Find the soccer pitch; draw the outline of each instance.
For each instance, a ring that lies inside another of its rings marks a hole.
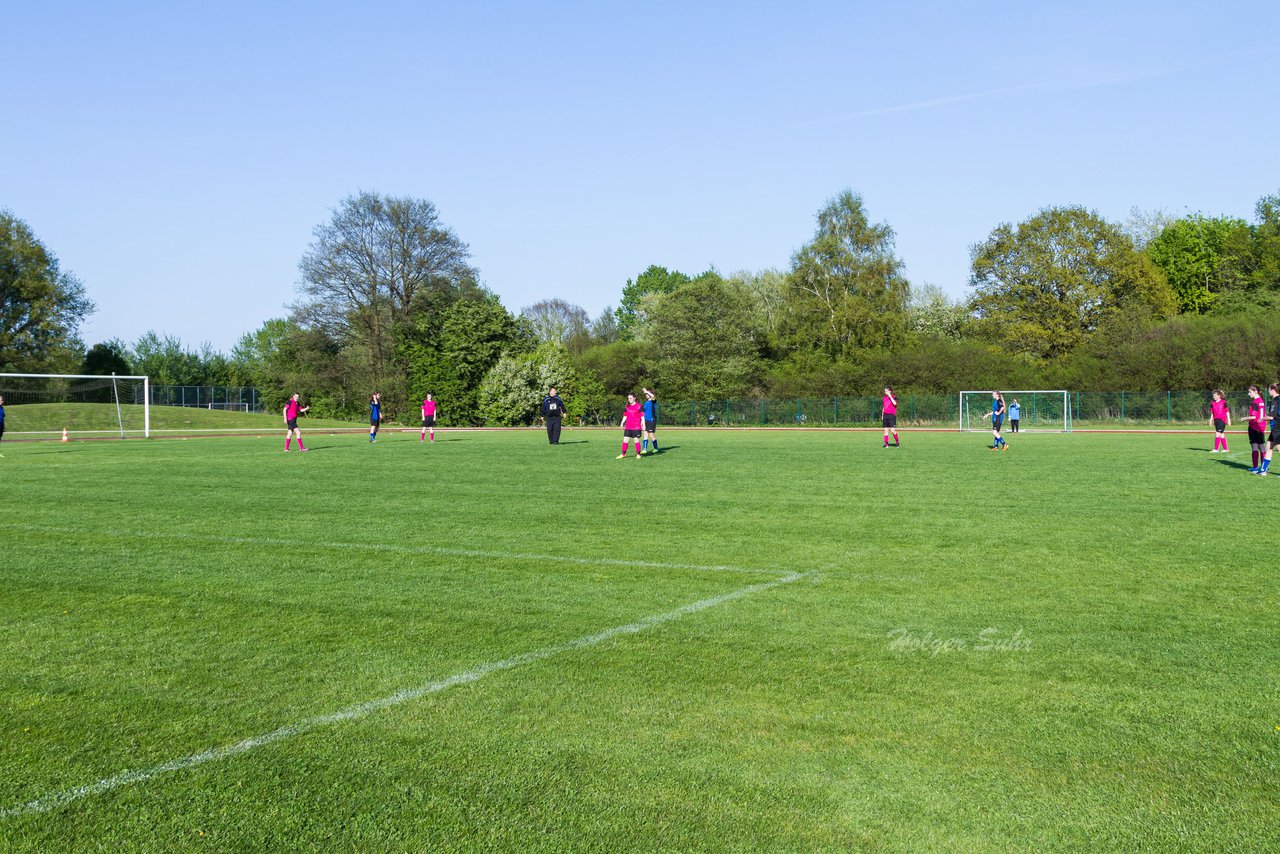
[[[883,450],[878,432],[660,430],[660,455],[616,461],[621,431],[567,430],[556,448],[539,432],[442,432],[425,448],[414,433],[306,437],[309,453],[282,453],[283,430],[260,438],[0,444],[6,512],[0,522],[0,848],[6,851],[306,850],[743,851],[1278,850],[1280,842],[1280,613],[1273,531],[1280,479],[1249,477],[1245,437],[1232,435],[1232,455],[1211,455],[1212,435],[1013,435],[1009,452],[989,452],[990,434],[904,433],[903,448]]]

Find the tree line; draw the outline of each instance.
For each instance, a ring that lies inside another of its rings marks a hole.
[[[86,348],[76,331],[93,306],[82,286],[13,215],[0,211],[0,362],[7,371],[147,373],[159,384],[255,385],[273,407],[295,390],[305,393],[317,415],[360,416],[373,389],[381,391],[390,417],[409,417],[428,391],[445,403],[442,419],[455,424],[518,424],[532,421],[545,388],[557,385],[572,417],[602,418],[610,400],[645,385],[669,400],[872,395],[889,382],[904,392],[950,392],[961,387],[1063,387],[1082,390],[1236,387],[1274,377],[1280,359],[1280,194],[1261,197],[1252,222],[1232,217],[1133,211],[1125,223],[1112,223],[1083,206],[1047,207],[1019,223],[1001,223],[972,248],[967,297],[953,300],[935,285],[907,281],[890,224],[872,221],[859,194],[845,189],[817,211],[814,234],[781,268],[725,273],[712,269],[691,275],[654,264],[620,286],[618,303],[596,316],[560,298],[547,298],[512,314],[482,283],[467,246],[427,200],[360,193],[343,200],[316,230],[299,264],[298,298],[287,313],[244,335],[227,355],[152,331],[130,345],[115,339]]]

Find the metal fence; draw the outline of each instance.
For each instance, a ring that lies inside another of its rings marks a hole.
[[[256,388],[249,387],[172,385],[152,385],[150,389],[151,405],[156,406],[171,406],[258,413],[266,411],[265,406]],[[136,392],[136,403],[141,403],[141,387]]]
[[[879,426],[882,400],[881,396],[702,401],[660,401],[659,423],[668,426]],[[1113,392],[1074,392],[1070,394],[1071,420],[1075,426],[1141,424],[1209,424],[1211,391],[1178,391],[1144,392],[1117,391]],[[898,423],[925,426],[955,426],[958,422],[958,394],[900,394],[898,409]],[[1236,424],[1242,424],[1249,400],[1245,391],[1228,391],[1226,396]],[[613,401],[601,421],[619,424],[625,404]],[[1056,395],[1053,418],[1061,424],[1061,392]],[[1024,399],[1024,420],[1032,415]]]

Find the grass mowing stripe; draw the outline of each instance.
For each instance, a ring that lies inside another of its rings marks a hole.
[[[36,533],[60,534],[74,536],[98,536],[122,539],[139,539],[164,541],[173,540],[236,545],[253,545],[342,550],[348,549],[378,552],[439,555],[454,557],[484,558],[563,563],[593,566],[609,566],[750,574],[780,575],[782,570],[740,567],[728,565],[705,565],[631,560],[601,557],[589,558],[531,553],[522,553],[429,546],[407,546],[379,543],[355,543],[247,537],[231,537],[170,532],[165,533],[109,531],[96,531],[72,528],[0,523],[0,529]]]
[[[330,714],[317,716],[226,746],[207,750],[149,768],[127,772],[87,785],[58,792],[0,811],[0,819],[47,812],[89,796],[148,780],[162,774],[186,770],[206,763],[225,759],[335,723],[363,718],[373,713],[455,687],[477,681],[490,674],[545,660],[564,653],[593,646],[623,635],[633,635],[666,623],[754,594],[799,581],[810,576],[813,572],[791,572],[785,576],[694,602],[673,610],[562,643],[481,665],[434,682],[354,705]]]

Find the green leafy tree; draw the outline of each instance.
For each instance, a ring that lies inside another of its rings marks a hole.
[[[513,426],[533,423],[539,413],[540,403],[549,388],[554,387],[565,402],[566,414],[570,420],[597,420],[607,407],[607,398],[598,380],[575,369],[566,350],[561,346],[547,343],[530,352],[504,355],[486,376],[479,389],[480,409],[486,423],[501,426]]]
[[[634,337],[638,326],[644,323],[644,315],[641,306],[644,296],[652,294],[666,294],[691,281],[690,277],[677,271],[671,271],[662,266],[651,265],[633,280],[628,279],[623,289],[620,304],[616,311],[617,325],[619,336],[624,339]]]
[[[645,348],[641,342],[632,340],[620,340],[595,346],[574,357],[575,364],[582,372],[598,379],[607,395],[615,397],[638,390],[646,373]]]
[[[88,350],[78,372],[87,375],[132,375],[132,368],[129,362],[128,346],[119,339],[113,339],[94,345]]]
[[[57,258],[33,233],[27,224],[6,211],[0,209],[0,370],[7,372],[70,372],[82,360],[83,346],[78,337],[79,325],[95,309],[79,279],[61,269]]]
[[[590,318],[585,309],[558,298],[540,301],[521,310],[521,318],[526,321],[536,340],[568,347],[572,342],[580,348],[590,341]]]
[[[938,285],[926,284],[911,288],[907,314],[908,329],[919,336],[957,340],[961,338],[968,321],[968,308],[962,301],[952,300]]]
[[[668,294],[654,296],[647,308],[648,315],[642,340],[654,382],[666,399],[706,399],[743,396],[757,392],[762,384],[764,364],[760,354],[764,343],[764,334],[745,294],[715,276],[702,276]]]
[[[1225,217],[1212,218],[1197,215],[1172,221],[1147,246],[1147,253],[1164,274],[1177,297],[1179,312],[1184,313],[1205,313],[1222,294],[1248,287],[1253,263],[1250,227],[1244,220]]]
[[[430,392],[440,401],[442,422],[452,424],[476,423],[481,419],[478,392],[481,382],[505,352],[515,354],[532,349],[533,341],[528,329],[511,316],[495,296],[482,299],[463,299],[455,301],[437,317],[421,316],[415,333],[402,339],[401,350],[408,365],[411,402],[419,402]]]
[[[1254,264],[1251,279],[1251,288],[1256,292],[1273,292],[1280,291],[1280,193],[1264,196],[1258,201],[1255,210],[1258,223],[1252,228]]]
[[[1018,352],[1038,357],[1057,357],[1076,349],[1108,316],[1129,311],[1167,317],[1176,312],[1177,300],[1163,274],[1146,255],[1135,250],[1131,240],[1118,228],[1091,211],[1075,206],[1044,209],[1019,225],[1002,224],[992,231],[987,240],[973,247],[970,284],[974,291],[971,306],[985,335]]]
[[[894,232],[886,223],[872,224],[867,217],[862,198],[848,189],[829,201],[817,215],[818,227],[812,240],[794,255],[782,334],[791,346],[822,352],[833,358],[847,357],[862,348],[894,346],[905,338],[908,283],[902,273],[903,263],[894,255]]]

